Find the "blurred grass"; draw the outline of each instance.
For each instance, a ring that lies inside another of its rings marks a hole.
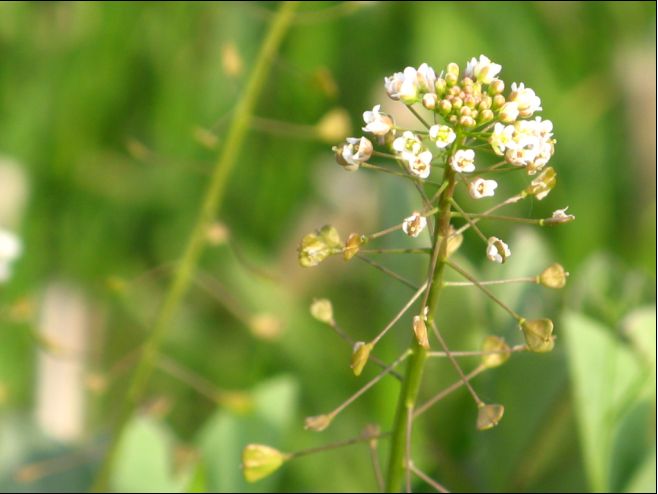
[[[562,228],[516,235],[501,225],[500,236],[514,237],[513,249],[528,245],[528,259],[509,266],[526,275],[558,259],[572,274],[568,288],[558,295],[532,290],[499,292],[525,311],[557,318],[558,344],[553,354],[536,358],[521,356],[475,382],[487,397],[505,403],[508,412],[500,427],[484,435],[473,430],[475,411],[465,392],[453,395],[418,426],[418,465],[455,490],[551,491],[625,488],[640,471],[645,449],[655,448],[653,425],[639,432],[647,443],[602,461],[624,464],[624,471],[602,484],[587,477],[587,438],[573,440],[582,429],[581,385],[570,373],[576,358],[559,325],[562,304],[590,319],[635,361],[643,357],[622,330],[628,314],[655,301],[656,174],[655,161],[655,3],[367,2],[341,10],[334,1],[306,4],[277,61],[257,114],[274,119],[312,126],[333,107],[347,108],[358,130],[362,111],[383,100],[381,79],[402,67],[426,61],[437,67],[484,53],[503,65],[504,80],[525,82],[542,96],[545,117],[553,121],[558,142],[552,163],[559,175],[559,185],[545,201],[523,204],[517,212],[540,217],[568,205],[578,221]],[[42,289],[53,280],[63,280],[83,288],[97,313],[88,368],[101,375],[142,341],[170,271],[141,275],[179,256],[244,77],[257,50],[272,7],[266,3],[61,3],[0,3],[0,154],[19,162],[31,187],[28,205],[17,227],[27,246],[12,283],[3,287],[1,306],[10,309],[27,296],[36,309]],[[222,216],[236,245],[250,262],[277,275],[276,281],[267,281],[246,268],[226,245],[211,250],[204,258],[203,271],[219,278],[249,314],[269,312],[281,319],[284,331],[272,341],[257,337],[218,302],[197,288],[189,295],[164,352],[223,389],[251,389],[277,375],[289,375],[300,396],[292,405],[293,427],[278,436],[275,446],[289,450],[356,435],[367,422],[391,423],[395,383],[382,384],[346,413],[321,437],[301,430],[301,417],[327,411],[358,387],[347,367],[349,349],[307,316],[307,305],[314,296],[330,296],[339,322],[358,339],[382,326],[404,301],[405,289],[385,283],[380,273],[335,259],[309,273],[296,266],[295,247],[299,236],[327,221],[335,222],[344,234],[397,223],[416,204],[410,190],[388,177],[342,173],[332,162],[329,143],[268,134],[253,130],[232,179]],[[35,316],[0,321],[0,428],[17,432],[24,440],[11,442],[0,434],[0,486],[4,490],[86,489],[90,465],[65,470],[39,484],[16,484],[12,478],[20,465],[48,455],[53,444],[33,430],[35,347],[30,332]],[[301,459],[285,467],[274,483],[254,489],[363,491],[375,487],[364,447]],[[453,348],[473,348],[486,332],[515,336],[515,328],[498,310],[471,292],[448,294],[444,325]],[[160,372],[151,386],[150,397],[166,397],[171,407],[156,425],[169,430],[174,444],[191,446],[217,406]],[[122,397],[125,375],[119,374],[103,393],[91,393],[85,444],[97,444],[113,415],[112,402]],[[240,74],[228,75],[222,63],[222,49],[232,43],[245,66]],[[382,357],[393,358],[408,338],[399,331],[383,342]],[[433,390],[455,381],[449,366],[435,364]],[[420,265],[393,260],[392,266],[409,277],[420,275]],[[466,258],[480,259],[481,246],[467,236],[463,249]],[[217,146],[199,141],[199,128],[216,134]],[[123,292],[107,288],[110,276],[127,284]],[[237,466],[240,444],[223,451]],[[269,440],[256,432],[244,441]],[[618,425],[605,423],[607,435]]]

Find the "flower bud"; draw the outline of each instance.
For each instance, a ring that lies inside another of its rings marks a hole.
[[[334,325],[333,308],[331,301],[327,299],[315,299],[312,303],[310,307],[310,312],[313,318],[319,321],[329,325]]]
[[[492,104],[492,98],[489,96],[485,96],[480,102],[478,105],[478,109],[481,111],[490,109]]]
[[[557,175],[555,171],[552,167],[546,167],[536,178],[532,180],[530,185],[524,191],[529,195],[534,195],[539,200],[541,200],[547,196],[556,184],[557,179]]]
[[[459,65],[453,62],[452,62],[447,65],[447,71],[446,69],[447,74],[453,75],[458,78],[460,71]]]
[[[482,124],[487,123],[493,120],[494,119],[494,115],[493,111],[489,109],[486,109],[481,111],[477,120],[479,124]]]
[[[422,99],[422,103],[425,108],[429,110],[435,110],[438,99],[436,94],[432,93],[427,93],[423,95]]]
[[[463,105],[463,101],[462,98],[458,97],[455,97],[452,101],[452,105],[453,109],[459,110]]]
[[[440,114],[445,115],[446,115],[450,113],[452,109],[452,104],[449,100],[445,99],[442,99],[438,104],[438,110]]]
[[[489,94],[492,96],[498,95],[500,94],[504,91],[505,85],[503,81],[499,79],[493,79],[490,84],[488,90]]]
[[[460,127],[461,126],[465,128],[472,128],[476,126],[476,123],[474,119],[470,116],[462,116],[459,120]]]
[[[365,244],[365,239],[363,235],[355,233],[351,233],[348,237],[345,243],[345,246],[343,250],[343,256],[344,260],[348,261],[358,253],[361,245]]]
[[[328,414],[323,415],[313,416],[305,418],[305,423],[304,428],[308,430],[319,432],[325,430],[331,423],[334,417],[335,416]]]
[[[257,444],[249,444],[244,449],[242,453],[242,468],[244,477],[247,482],[255,482],[270,475],[280,468],[283,463],[288,460],[289,456],[275,449],[265,445]]]
[[[372,343],[367,343],[360,341],[354,344],[352,357],[351,360],[351,367],[355,376],[359,376],[368,361],[369,355],[374,346]]]
[[[497,367],[505,363],[509,358],[511,354],[511,350],[509,346],[503,338],[496,336],[489,336],[484,339],[482,350],[483,354],[482,359],[482,365],[488,368],[492,368]]]
[[[491,108],[495,110],[500,108],[504,105],[506,101],[504,96],[500,94],[498,94],[493,96]]]
[[[520,324],[522,330],[529,350],[536,353],[550,352],[554,346],[554,338],[552,334],[554,326],[552,321],[549,319],[539,319],[537,320],[523,320]]]
[[[482,431],[490,429],[498,425],[504,414],[504,406],[499,404],[482,404],[479,405],[477,420],[477,429]]]
[[[422,348],[429,349],[430,347],[428,339],[427,328],[425,322],[421,316],[414,316],[413,321],[413,328],[416,339],[418,343]]]
[[[539,276],[539,283],[546,287],[550,288],[559,289],[564,287],[569,273],[564,270],[563,266],[558,263],[554,263],[543,271]]]
[[[438,78],[435,83],[435,89],[438,96],[442,96],[444,93],[446,89],[446,81],[442,78]]]

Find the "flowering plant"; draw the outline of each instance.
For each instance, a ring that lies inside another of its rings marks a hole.
[[[360,258],[412,289],[415,293],[389,323],[368,341],[354,341],[338,327],[329,300],[315,301],[310,310],[314,317],[337,331],[353,345],[351,367],[355,376],[361,375],[369,360],[384,369],[332,412],[306,418],[306,428],[317,431],[326,429],[338,414],[385,376],[392,375],[401,381],[396,417],[390,432],[382,433],[375,427],[357,439],[328,446],[323,449],[389,437],[390,449],[386,479],[380,478],[380,488],[392,492],[399,490],[405,477],[408,493],[413,474],[440,490],[445,488],[416,467],[411,458],[411,434],[414,420],[447,394],[462,386],[468,390],[478,409],[476,427],[483,431],[497,425],[504,415],[504,405],[484,403],[469,381],[480,372],[503,364],[514,351],[547,352],[554,348],[553,322],[547,318],[526,319],[500,300],[486,285],[523,282],[540,284],[550,288],[563,288],[568,274],[557,262],[538,275],[506,280],[479,280],[452,259],[468,229],[483,241],[483,255],[494,263],[506,263],[513,253],[508,244],[496,236],[484,233],[480,225],[482,220],[508,221],[548,226],[572,221],[575,217],[562,208],[548,218],[531,219],[496,215],[499,209],[530,197],[543,200],[556,184],[556,171],[547,164],[556,150],[552,122],[535,115],[542,110],[540,97],[523,83],[512,83],[509,91],[499,77],[502,67],[483,55],[470,60],[463,69],[451,62],[439,74],[425,62],[417,68],[409,67],[384,79],[385,89],[390,98],[403,104],[418,120],[420,129],[402,128],[378,105],[363,114],[365,136],[353,137],[333,148],[338,164],[350,172],[365,169],[396,175],[412,184],[418,192],[422,207],[408,215],[399,224],[372,234],[351,233],[343,243],[336,228],[327,225],[303,238],[299,247],[299,262],[304,267],[316,266],[331,255],[342,255],[345,260]],[[436,321],[441,289],[452,285],[470,285],[478,288],[516,320],[525,342],[510,346],[502,337],[491,335],[484,340],[480,352],[451,352]],[[458,373],[460,381],[422,405],[416,402],[427,358],[447,358]],[[427,254],[427,271],[423,284],[412,282],[366,256],[375,252],[405,253],[420,252]],[[373,354],[377,344],[405,313],[414,306],[416,311],[410,331],[411,343],[392,364],[387,364]],[[498,180],[486,176],[501,177],[508,173],[521,173],[529,177],[527,185],[517,193],[480,212],[469,212],[456,199],[457,188],[463,186],[471,199],[478,202],[497,196]],[[427,231],[430,243],[427,248],[369,249],[364,247],[378,238],[400,232],[414,238]],[[464,373],[457,357],[481,356],[481,365],[469,374]],[[275,466],[306,452],[285,454],[262,445],[262,451],[275,456]],[[446,282],[444,273],[447,268],[463,276],[464,282]],[[244,460],[245,475],[252,478],[249,461]],[[390,161],[393,167],[372,163],[374,159]],[[406,371],[400,374],[394,369],[405,360]],[[494,164],[486,164],[485,153],[494,156]],[[438,344],[441,351],[430,351],[433,344]],[[252,452],[260,445],[250,445],[247,451]]]

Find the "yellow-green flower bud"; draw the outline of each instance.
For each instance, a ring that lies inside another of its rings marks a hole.
[[[482,402],[479,406],[476,426],[478,430],[487,430],[497,426],[504,414],[504,406],[499,404],[483,404]]]
[[[484,339],[482,350],[483,354],[482,359],[482,365],[488,368],[492,368],[497,367],[505,363],[509,358],[511,354],[511,350],[509,346],[503,338],[496,336],[489,336]]]
[[[326,113],[315,126],[315,130],[319,138],[325,142],[332,143],[343,140],[351,133],[352,127],[349,113],[343,108],[335,108]]]
[[[523,320],[520,324],[529,350],[536,353],[550,352],[554,346],[554,339],[552,335],[554,327],[553,322],[549,319],[540,319],[536,320]]]
[[[331,301],[327,299],[317,299],[312,302],[310,308],[310,312],[313,318],[319,321],[329,325],[334,325],[333,308]]]
[[[242,453],[242,469],[244,477],[247,482],[255,482],[270,475],[280,468],[283,463],[289,459],[288,455],[268,446],[259,444],[249,444],[244,449]]]
[[[452,104],[449,100],[445,99],[442,99],[438,104],[438,110],[441,115],[446,115],[450,113],[452,109]]]
[[[482,124],[487,123],[493,120],[494,119],[494,115],[493,111],[489,109],[486,109],[481,111],[479,115],[477,120],[479,124]]]
[[[499,95],[500,94],[504,91],[505,85],[503,81],[499,79],[495,79],[493,80],[492,80],[489,86],[488,91],[491,96]]]
[[[351,361],[351,367],[353,372],[355,376],[359,376],[362,372],[368,360],[370,352],[374,346],[372,343],[367,343],[360,341],[354,344],[352,356]]]
[[[559,289],[564,287],[569,273],[564,270],[563,266],[558,263],[554,263],[543,271],[539,276],[539,283],[546,287],[550,288]]]
[[[443,95],[446,89],[446,81],[442,78],[438,78],[435,83],[435,88],[436,92],[439,97]]]
[[[504,105],[506,101],[504,96],[500,94],[497,94],[493,96],[491,108],[495,110],[500,108]]]

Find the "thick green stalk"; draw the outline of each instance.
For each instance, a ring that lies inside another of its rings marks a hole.
[[[235,109],[233,120],[227,134],[225,143],[212,175],[194,227],[186,245],[181,259],[155,321],[153,329],[144,345],[142,353],[131,380],[126,398],[121,407],[112,439],[92,489],[96,491],[107,491],[110,472],[116,459],[117,449],[126,426],[143,395],[149,380],[153,372],[161,345],[172,318],[189,286],[205,244],[206,230],[213,220],[222,201],[228,177],[234,166],[238,155],[247,133],[250,119],[257,101],[265,84],[269,69],[285,34],[292,21],[298,2],[283,2],[273,19],[262,45],[243,93]]]
[[[403,380],[391,437],[391,446],[386,483],[386,492],[399,492],[406,467],[405,455],[407,446],[407,423],[414,408],[423,373],[425,362],[427,358],[427,349],[420,346],[414,337],[411,346],[412,354],[409,359],[405,376]],[[455,178],[455,173],[450,166],[446,166],[444,172],[444,181],[448,184],[439,197],[439,208],[436,214],[436,225],[433,242],[434,246],[428,276],[432,281],[423,304],[428,306],[428,321],[433,320],[433,315],[443,283],[443,273],[447,256],[447,241],[449,234],[451,202],[456,183]],[[458,147],[455,143],[453,151]]]

